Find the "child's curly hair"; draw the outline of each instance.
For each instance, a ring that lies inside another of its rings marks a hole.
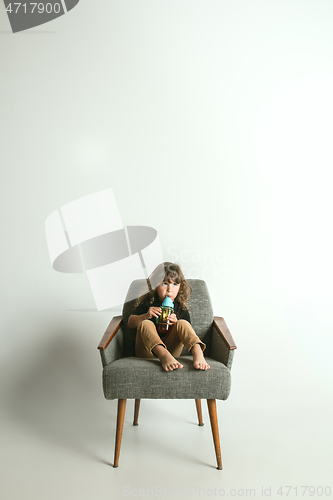
[[[174,263],[168,262],[164,262],[157,266],[155,270],[151,274],[148,279],[148,284],[150,292],[139,299],[141,302],[144,298],[148,298],[149,304],[153,303],[157,293],[156,289],[158,285],[165,281],[170,281],[172,280],[181,285],[177,296],[177,300],[183,310],[188,310],[187,304],[192,291],[191,287],[189,286],[179,265]]]

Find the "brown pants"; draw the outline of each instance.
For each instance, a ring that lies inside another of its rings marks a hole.
[[[138,326],[137,331],[135,349],[135,355],[138,357],[155,357],[151,350],[158,345],[164,346],[175,357],[179,357],[184,345],[189,352],[195,344],[199,343],[203,351],[207,347],[199,338],[194,331],[190,323],[185,320],[178,320],[173,326],[171,332],[161,339],[153,322],[149,320],[144,320]]]

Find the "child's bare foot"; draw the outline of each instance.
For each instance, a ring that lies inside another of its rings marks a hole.
[[[165,371],[171,371],[175,369],[182,368],[183,366],[182,364],[178,362],[166,348],[160,345],[157,345],[153,350],[156,356],[160,359],[162,366]]]
[[[193,364],[194,368],[202,370],[206,370],[210,369],[210,366],[206,361],[203,354],[200,344],[196,344],[192,347],[191,351],[193,358]]]

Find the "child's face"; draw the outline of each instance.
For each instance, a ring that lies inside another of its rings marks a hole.
[[[180,284],[178,284],[173,280],[168,280],[164,281],[156,288],[159,297],[162,302],[164,300],[166,296],[169,296],[174,302],[174,300],[177,296],[180,288]]]

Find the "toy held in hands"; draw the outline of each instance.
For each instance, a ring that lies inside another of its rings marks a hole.
[[[168,333],[171,329],[173,325],[170,325],[168,321],[168,317],[174,312],[174,304],[170,297],[166,296],[161,306],[162,312],[160,317],[159,318],[158,326],[157,329],[159,333],[164,334]]]

